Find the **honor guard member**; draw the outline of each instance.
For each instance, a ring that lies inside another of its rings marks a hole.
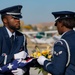
[[[22,6],[20,5],[14,5],[16,6],[9,7],[2,10],[0,10],[1,18],[4,25],[2,26],[4,27],[0,27],[0,67],[1,67],[7,64],[12,62],[14,59],[25,58],[26,58],[27,52],[26,54],[27,50],[26,45],[26,41],[23,34],[18,31],[16,31],[20,29],[20,18],[22,18],[21,12]],[[23,68],[18,68],[18,69],[11,72],[11,71],[3,73],[0,73],[0,75],[29,75],[29,73],[27,69],[25,67]],[[12,34],[14,37],[11,38]],[[25,71],[27,70],[27,72]]]
[[[75,12],[67,11],[60,11],[58,12],[52,12],[52,13],[56,19],[55,24],[55,25],[57,28],[58,32],[61,36],[61,39],[55,43],[53,49],[54,47],[53,58],[51,60],[50,62],[47,58],[43,57],[45,56],[40,56],[37,60],[40,65],[43,65],[43,67],[45,70],[53,75],[74,75],[75,73],[75,31],[73,29],[75,26]]]

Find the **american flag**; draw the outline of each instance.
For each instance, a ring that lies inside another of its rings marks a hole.
[[[0,72],[5,73],[3,72],[8,72],[12,70],[16,70],[18,68],[22,68],[23,67],[33,60],[32,58],[28,58],[27,60],[18,59],[12,60],[14,61],[10,63],[6,65],[5,65],[2,67],[0,67]]]

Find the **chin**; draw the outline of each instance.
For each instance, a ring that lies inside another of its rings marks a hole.
[[[60,33],[59,33],[60,35],[62,34]]]
[[[20,29],[20,25],[19,27],[16,27],[16,30],[19,30]]]

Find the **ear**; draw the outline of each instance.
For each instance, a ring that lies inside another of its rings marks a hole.
[[[3,23],[6,24],[7,23],[7,19],[5,18],[3,18]]]
[[[61,27],[63,27],[64,26],[61,22]]]

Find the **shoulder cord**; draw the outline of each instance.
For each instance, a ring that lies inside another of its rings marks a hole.
[[[64,41],[67,47],[68,55],[68,60],[66,66],[67,67],[69,65],[70,61],[70,49],[68,44],[66,40],[64,39],[59,39],[63,41]]]

